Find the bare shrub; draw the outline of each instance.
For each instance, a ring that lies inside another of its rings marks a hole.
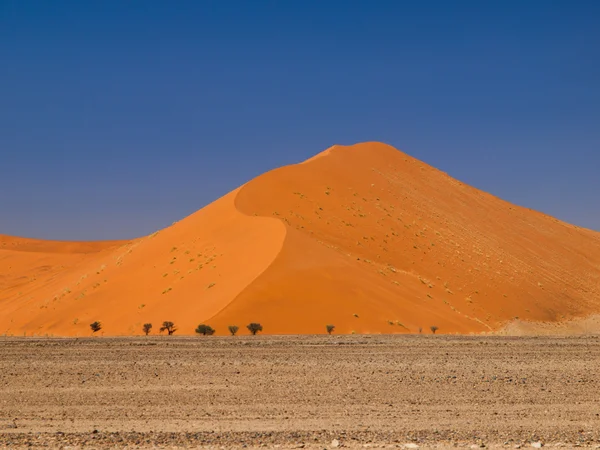
[[[95,333],[101,330],[102,326],[100,322],[98,321],[96,321],[91,324],[90,323],[90,327],[93,333]]]
[[[145,323],[143,326],[143,331],[147,337],[148,333],[149,334],[152,328],[152,324],[150,323]]]
[[[160,332],[167,331],[169,336],[170,335],[171,335],[177,331],[177,329],[172,321],[165,321],[160,329]]]
[[[197,334],[208,335],[212,335],[216,332],[215,331],[211,326],[203,324],[199,324],[195,331]]]
[[[258,332],[263,330],[263,328],[261,324],[259,323],[251,323],[247,325],[247,329],[251,332],[252,335],[256,335]]]

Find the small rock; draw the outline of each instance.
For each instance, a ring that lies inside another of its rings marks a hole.
[[[531,443],[531,447],[536,448],[541,448],[543,447],[543,443],[541,442],[533,442],[535,443]]]
[[[331,448],[338,448],[340,445],[340,443],[338,439],[333,439],[330,444]]]
[[[420,446],[414,443],[408,443],[403,445],[404,448],[413,449],[418,449],[419,447]]]

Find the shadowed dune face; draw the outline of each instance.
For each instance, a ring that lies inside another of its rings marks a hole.
[[[187,218],[151,236],[127,242],[97,243],[54,243],[6,237],[0,238],[0,333],[21,334],[90,335],[89,323],[100,319],[105,334],[140,334],[142,323],[153,322],[156,332],[163,320],[174,320],[182,334],[191,334],[198,323],[207,321],[223,335],[231,323],[243,327],[251,321],[261,322],[266,333],[324,333],[326,324],[335,324],[337,333],[384,333],[429,332],[430,325],[438,326],[440,333],[492,332],[518,317],[520,321],[557,322],[600,312],[600,234],[561,222],[537,212],[515,206],[466,185],[385,144],[367,143],[347,147],[335,146],[301,164],[276,169],[257,178]]]

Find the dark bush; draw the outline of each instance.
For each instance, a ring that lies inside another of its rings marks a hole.
[[[197,334],[208,335],[212,335],[216,332],[215,331],[211,326],[204,324],[199,324],[195,331]]]
[[[160,329],[160,332],[167,331],[169,336],[170,335],[171,335],[177,331],[177,329],[172,321],[165,321]]]
[[[330,334],[334,331],[335,327],[334,325],[328,324],[327,326],[326,324],[326,329],[328,334]]]
[[[435,334],[438,329],[438,327],[436,326],[430,326],[430,329],[433,334]]]
[[[228,328],[229,331],[232,336],[235,336],[239,329],[239,327],[235,325],[230,325]]]
[[[95,333],[101,330],[102,326],[100,322],[98,321],[96,321],[91,324],[90,323],[90,327],[93,333]]]
[[[152,324],[150,323],[145,323],[143,326],[143,331],[147,337],[148,333],[149,334],[152,328]]]
[[[250,331],[252,335],[256,335],[258,332],[263,330],[263,328],[261,324],[257,323],[251,323],[247,325],[247,329]]]

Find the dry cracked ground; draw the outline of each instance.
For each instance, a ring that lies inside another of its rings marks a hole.
[[[105,448],[141,447],[258,448],[350,448],[389,447],[408,448],[487,447],[491,448],[576,447],[600,448],[600,340],[596,337],[489,337],[355,335],[351,336],[227,337],[74,338],[68,339],[0,338],[0,447]]]

